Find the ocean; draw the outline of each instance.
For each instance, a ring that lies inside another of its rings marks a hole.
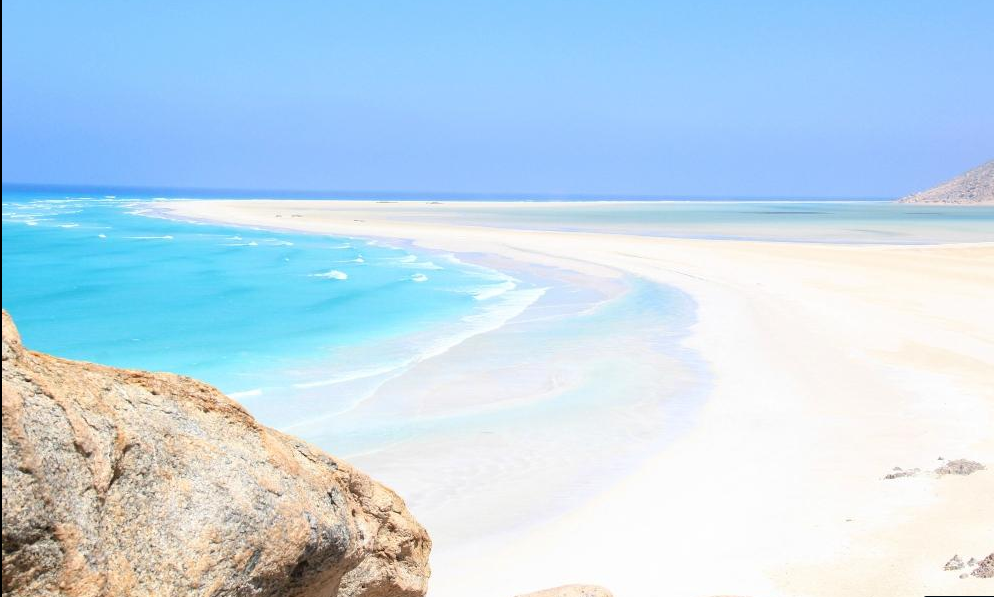
[[[406,249],[355,239],[284,233],[172,221],[156,217],[147,201],[135,198],[66,196],[64,192],[4,190],[2,235],[3,307],[13,315],[27,346],[59,356],[123,367],[175,372],[205,380],[250,405],[298,390],[333,386],[337,382],[401,368],[514,317],[541,292],[495,270],[464,263],[449,255],[426,256]],[[348,403],[330,404],[339,398],[326,391],[324,410],[347,408]]]
[[[449,204],[434,205],[431,216],[420,214],[418,218],[483,226],[502,226],[524,229],[601,232],[682,238],[834,243],[917,244],[994,241],[994,206],[958,206],[912,205],[876,200],[773,200],[643,201],[591,201],[565,202],[543,201],[525,203],[492,202],[473,205],[471,209]]]
[[[694,301],[680,291],[628,275],[615,281],[481,255],[457,256],[392,243],[163,219],[154,200],[168,193],[129,190],[5,187],[3,193],[2,276],[3,307],[12,314],[28,347],[64,357],[123,367],[175,372],[207,381],[244,404],[261,422],[300,437],[349,460],[401,492],[419,518],[452,544],[547,517],[592,495],[690,427],[711,384],[708,368],[683,342],[696,318]],[[582,202],[477,203],[470,209],[439,203],[422,217],[477,225],[709,238],[900,244],[994,241],[994,208],[911,206],[875,201]]]
[[[326,414],[347,410],[387,377],[484,331],[496,329],[538,301],[546,291],[544,280],[528,280],[457,258],[362,240],[175,221],[157,217],[154,198],[190,196],[191,191],[3,186],[3,306],[13,314],[29,347],[66,357],[123,367],[170,371],[203,379],[242,401],[272,425],[305,425],[315,412]],[[430,218],[478,225],[580,231],[587,230],[696,238],[878,243],[972,242],[994,240],[994,208],[903,205],[878,201],[676,201],[672,202],[600,201],[509,203],[494,201],[468,210],[442,203],[433,207]],[[207,199],[222,194],[200,193]]]

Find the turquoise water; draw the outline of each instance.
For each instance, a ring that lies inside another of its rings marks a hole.
[[[128,367],[173,371],[202,378],[249,402],[280,389],[304,390],[332,385],[397,367],[504,320],[538,297],[519,282],[495,271],[462,263],[452,257],[423,255],[357,240],[178,222],[150,216],[150,199],[165,192],[86,196],[60,188],[3,187],[3,303],[16,319],[29,345],[62,356]],[[900,243],[994,241],[994,207],[959,208],[864,202],[643,202],[505,203],[477,204],[471,210],[441,203],[418,218],[538,229],[587,230],[683,237]]]
[[[438,350],[515,312],[522,300],[520,284],[500,273],[443,256],[427,257],[402,249],[348,239],[193,224],[148,217],[146,201],[107,197],[71,197],[46,191],[5,191],[3,195],[2,263],[3,305],[15,319],[28,346],[57,355],[124,367],[171,371],[203,379],[249,401],[328,381],[330,376],[354,373],[359,353],[365,368],[395,367],[418,357],[425,349]],[[325,366],[333,358],[338,368]]]
[[[565,428],[563,422],[587,412],[573,434],[589,439],[601,434],[613,441],[646,423],[646,443],[664,430],[663,399],[707,382],[680,351],[677,340],[694,309],[680,293],[629,279],[624,292],[602,294],[551,271],[529,276],[507,263],[516,277],[455,258],[352,239],[183,222],[157,217],[152,193],[91,197],[61,189],[3,188],[3,306],[14,316],[27,346],[64,357],[132,368],[172,371],[208,381],[241,401],[265,423],[296,433],[336,453],[357,454],[425,454],[438,438],[461,434],[460,453],[468,453],[480,434],[497,437]],[[537,229],[586,230],[704,238],[913,243],[994,240],[994,209],[908,206],[877,202],[497,203],[462,207],[442,203],[417,212],[418,218]],[[654,396],[644,411],[632,418],[638,396]],[[408,463],[409,470],[438,461],[437,455]],[[397,472],[398,484],[431,492]],[[369,464],[377,471],[393,466],[385,457]],[[618,344],[617,356],[609,358],[611,342]]]
[[[900,204],[889,201],[695,201],[641,202],[592,201],[563,203],[538,202],[528,203],[492,203],[473,206],[469,209],[448,205],[435,206],[431,213],[419,212],[417,218],[476,225],[548,230],[589,231],[671,237],[843,243],[907,244],[994,241],[994,206],[945,206]]]
[[[682,342],[694,320],[694,302],[677,290],[632,277],[616,280],[580,277],[569,271],[475,255],[475,266],[451,256],[351,239],[182,222],[157,217],[152,193],[91,195],[59,189],[3,189],[3,306],[15,317],[27,346],[65,357],[134,368],[171,371],[204,379],[235,397],[261,420],[348,459],[400,491],[437,538],[467,540],[553,514],[592,495],[691,425],[709,387],[708,370]],[[417,218],[532,229],[583,230],[706,238],[908,243],[994,240],[994,208],[941,208],[872,202],[628,203],[495,203],[471,207],[436,204],[417,211]],[[402,216],[405,205],[391,205]]]

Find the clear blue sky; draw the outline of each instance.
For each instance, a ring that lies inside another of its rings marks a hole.
[[[3,182],[74,183],[237,188],[757,196],[894,196],[934,183],[994,157],[994,0],[966,0],[594,2],[577,1],[313,2],[73,2],[41,0],[3,0]]]

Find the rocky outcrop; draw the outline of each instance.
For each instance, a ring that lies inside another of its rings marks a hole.
[[[965,564],[962,560],[959,555],[955,555],[948,560],[944,566],[944,570],[949,571],[959,570],[963,568]]]
[[[970,475],[976,472],[986,470],[986,467],[981,463],[967,459],[958,459],[947,461],[940,456],[939,460],[944,461],[942,465],[934,469],[934,474],[939,477],[947,475],[957,475],[961,476]],[[883,478],[889,480],[908,477],[927,476],[931,476],[930,472],[923,472],[921,468],[905,469],[896,466],[887,474]]]
[[[123,370],[61,359],[23,349],[15,326],[4,311],[2,357],[2,577],[4,595],[141,596],[209,595],[387,597],[417,597],[426,592],[430,539],[396,494],[347,464],[299,440],[262,426],[239,405],[209,385],[177,375]]]
[[[909,469],[903,469],[900,467],[894,467],[891,472],[884,476],[884,479],[895,479],[907,477],[912,477],[917,475],[921,472],[919,468]]]
[[[602,587],[595,585],[571,584],[516,596],[519,597],[612,597],[611,592]]]
[[[994,159],[959,176],[928,190],[906,196],[898,201],[905,203],[946,204],[994,204]]]
[[[956,459],[945,463],[945,464],[935,469],[936,474],[941,475],[969,475],[978,471],[985,470],[985,466],[978,462],[965,459]]]
[[[972,575],[979,578],[994,578],[994,553],[991,553],[978,563],[972,572]]]

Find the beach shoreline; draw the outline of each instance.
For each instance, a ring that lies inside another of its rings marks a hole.
[[[988,581],[961,578],[941,568],[953,554],[983,557],[990,551],[994,508],[983,499],[994,492],[994,470],[961,477],[883,478],[894,466],[932,468],[939,458],[969,458],[994,465],[994,394],[989,383],[994,364],[994,323],[985,302],[993,283],[994,242],[935,245],[850,245],[690,239],[473,226],[427,221],[417,215],[432,204],[404,204],[405,216],[391,214],[392,203],[366,202],[197,200],[158,202],[154,208],[168,217],[235,225],[377,239],[400,239],[429,250],[487,255],[604,278],[631,276],[677,287],[696,302],[697,320],[684,344],[704,359],[715,377],[701,415],[687,434],[587,503],[513,537],[495,537],[450,550],[436,541],[430,595],[507,595],[568,582],[595,582],[612,588],[618,595],[779,595],[982,594]]]

